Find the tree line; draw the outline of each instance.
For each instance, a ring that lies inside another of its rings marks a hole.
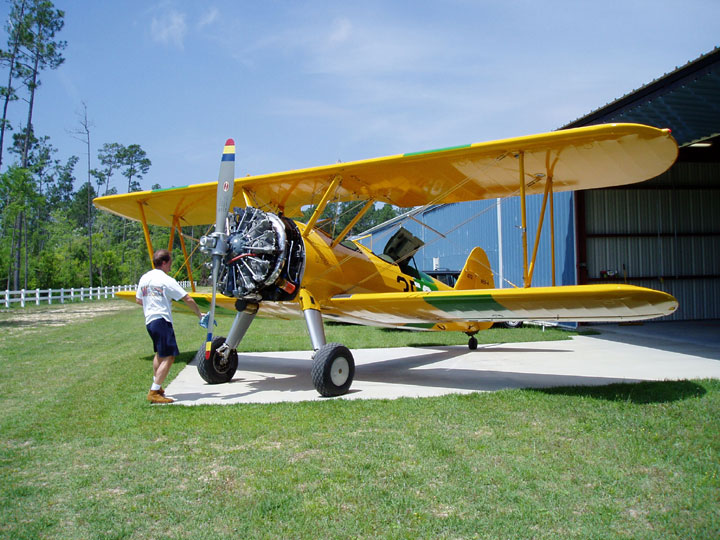
[[[140,190],[140,180],[149,172],[152,162],[139,144],[104,143],[95,151],[92,146],[90,124],[86,105],[72,134],[85,147],[87,160],[87,177],[79,182],[74,171],[80,158],[74,155],[63,162],[56,158],[57,151],[49,137],[35,131],[33,112],[38,99],[42,99],[41,76],[44,72],[61,68],[67,43],[59,38],[65,22],[65,11],[56,8],[51,0],[9,0],[10,10],[5,23],[8,44],[0,50],[0,66],[5,70],[0,93],[3,109],[0,125],[0,278],[10,290],[113,285],[136,282],[149,265],[141,224],[95,210],[92,201],[97,196]],[[396,209],[386,205],[371,208],[352,231],[360,231],[397,215]],[[332,203],[326,208],[323,218],[339,218],[337,233],[351,219],[349,203]],[[150,226],[154,247],[169,246],[169,229]],[[202,280],[208,274],[201,257],[191,257],[194,278]],[[10,110],[26,106],[21,122],[10,122]],[[197,227],[182,231],[194,239],[206,232]],[[172,262],[177,269],[182,265],[183,256],[175,256]]]
[[[65,60],[63,54],[67,44],[58,37],[65,23],[65,13],[48,0],[9,0],[10,8],[5,24],[7,43],[0,51],[0,64],[4,70],[0,95],[3,107],[0,129],[0,274],[7,289],[76,287],[118,284],[133,281],[147,268],[147,256],[139,225],[111,215],[97,213],[91,202],[96,196],[140,189],[140,181],[150,168],[152,162],[138,144],[104,143],[96,153],[96,167],[91,167],[92,148],[86,108],[73,135],[87,145],[88,171],[86,182],[78,182],[74,171],[80,159],[73,155],[64,162],[56,158],[57,151],[49,137],[39,134],[35,128],[33,113],[38,99],[42,99],[41,78],[43,72],[60,68]],[[11,109],[25,106],[25,113],[16,114],[23,121],[14,123],[9,120]]]

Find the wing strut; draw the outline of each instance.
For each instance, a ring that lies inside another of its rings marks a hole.
[[[520,197],[521,207],[522,231],[523,265],[523,286],[526,288],[531,286],[536,262],[540,239],[547,207],[548,199],[550,200],[550,232],[552,279],[552,286],[555,286],[556,279],[555,274],[555,252],[554,229],[554,208],[553,175],[555,166],[559,158],[558,154],[551,165],[549,152],[546,158],[546,177],[542,204],[537,225],[532,255],[528,263],[527,227],[524,153],[521,149],[517,155],[519,162]],[[543,177],[542,173],[534,175],[535,180],[527,184],[531,186]]]
[[[556,286],[556,274],[555,267],[556,261],[555,257],[554,214],[554,194],[552,191],[552,175],[548,176],[548,181],[551,185],[550,190],[551,190],[550,197],[550,233],[551,247],[552,287]]]
[[[539,218],[531,260],[528,271],[527,283],[524,285],[527,287],[531,286],[539,244],[549,194],[552,195],[552,178],[548,177],[546,181],[545,189]],[[554,266],[554,242],[551,243],[552,250],[553,268]],[[554,220],[554,216],[551,214],[551,225]]]
[[[243,197],[246,207],[250,207],[252,206],[259,207],[259,205],[253,201],[247,189],[243,188],[242,188],[241,192],[243,196]]]
[[[176,215],[173,215],[173,219],[169,239],[168,250],[171,254],[173,252],[175,232],[177,231],[183,254],[183,264],[180,268],[181,270],[183,265],[186,267],[191,286],[192,292],[196,292],[196,290],[191,268],[190,262],[183,236],[182,228],[179,222],[180,218]]]
[[[172,215],[172,222],[169,237],[168,250],[171,254],[173,249],[174,243],[174,238],[178,220],[176,215]]]
[[[521,213],[522,246],[523,252],[523,281],[524,287],[529,287],[528,270],[527,228],[526,209],[525,173],[524,160],[524,151],[521,150],[518,155],[519,163],[519,177],[520,191]]]
[[[333,248],[337,246],[347,235],[350,231],[365,214],[374,203],[374,199],[369,199],[359,212],[357,213],[347,225],[332,242],[330,247]]]
[[[187,269],[188,275],[190,281],[192,292],[196,292],[195,284],[192,273],[190,261],[185,244],[184,237],[182,233],[182,228],[178,225],[178,235],[180,242],[184,258],[184,263]]]
[[[336,175],[326,190],[321,200],[307,224],[306,228],[302,233],[302,235],[305,239],[309,235],[328,203],[331,197],[335,192],[342,179],[342,176]]]
[[[154,268],[153,261],[153,254],[154,252],[152,244],[145,214],[143,206],[143,202],[138,201],[137,205],[138,204],[141,217],[141,221],[143,228],[146,244],[148,251],[151,264]]]

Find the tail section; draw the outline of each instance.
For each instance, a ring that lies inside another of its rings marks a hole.
[[[491,289],[495,287],[494,283],[494,279],[488,258],[484,250],[479,247],[475,247],[469,255],[454,287],[455,290],[486,289]]]

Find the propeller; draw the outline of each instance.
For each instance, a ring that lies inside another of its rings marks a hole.
[[[207,327],[208,331],[205,350],[205,359],[210,358],[213,333],[218,277],[222,259],[227,251],[227,240],[225,230],[225,225],[233,196],[233,191],[235,172],[235,144],[232,138],[225,141],[218,178],[216,205],[216,218],[215,231],[212,235],[214,242],[212,250],[212,295]]]

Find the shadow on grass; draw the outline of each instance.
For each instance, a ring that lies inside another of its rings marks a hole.
[[[33,320],[19,320],[15,319],[7,320],[0,321],[0,329],[9,329],[30,327],[34,327],[40,325],[46,325],[50,324],[54,322],[50,316],[45,319]]]
[[[674,402],[690,398],[701,397],[707,393],[706,389],[699,384],[689,381],[647,381],[636,383],[616,383],[604,386],[559,387],[539,389],[528,389],[531,391],[543,393],[549,395],[556,395],[585,397],[609,401],[620,401],[638,404],[650,404]]]
[[[186,351],[179,354],[175,359],[174,363],[176,364],[180,363],[186,365],[192,362],[197,351]],[[154,354],[150,354],[152,355],[147,355],[143,357],[143,359],[152,362],[154,358]]]

